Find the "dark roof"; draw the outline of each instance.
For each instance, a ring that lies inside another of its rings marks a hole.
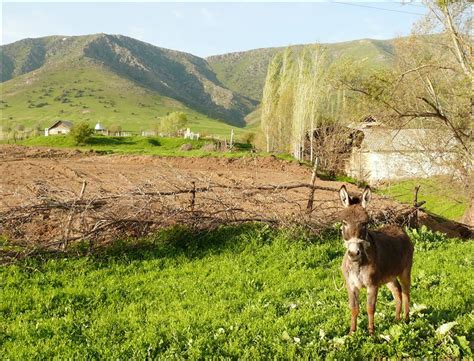
[[[74,124],[70,121],[64,120],[60,120],[56,122],[50,127],[47,129],[49,130],[54,128],[62,123],[63,124],[67,127],[71,128],[73,125]]]

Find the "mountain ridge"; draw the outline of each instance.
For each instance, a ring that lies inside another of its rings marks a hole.
[[[177,100],[189,107],[209,116],[237,126],[244,126],[244,116],[255,107],[256,102],[233,92],[220,83],[205,60],[191,54],[159,47],[128,37],[120,35],[96,34],[87,36],[67,37],[55,36],[23,40],[1,47],[2,68],[0,76],[3,83],[19,77],[32,71],[59,65],[65,62],[87,64],[86,59],[103,65],[116,74],[136,83],[142,87],[156,92],[161,95]]]
[[[80,120],[93,121],[100,118],[103,123],[131,124],[135,128],[155,127],[159,117],[176,110],[186,110],[197,122],[204,121],[208,130],[213,119],[238,127],[244,127],[248,122],[255,123],[255,110],[259,104],[269,62],[277,52],[282,51],[287,47],[262,48],[223,54],[202,58],[189,53],[157,46],[119,34],[97,34],[71,36],[55,35],[38,38],[27,38],[13,43],[0,46],[1,67],[0,72],[2,122],[32,124],[39,118],[45,120],[65,116]],[[369,57],[371,65],[384,66],[391,63],[392,40],[363,39],[323,45],[328,48],[330,55],[335,58],[347,55],[357,58]],[[310,44],[298,44],[290,47],[297,51]],[[117,86],[128,90],[126,94],[118,92]]]
[[[284,49],[289,48],[297,52],[305,46],[316,44],[299,44],[286,47],[278,47],[262,48],[228,53],[206,57],[206,59],[216,74],[219,81],[235,92],[255,100],[260,101],[266,76],[266,71],[269,64],[277,52],[283,51]],[[384,66],[392,63],[393,57],[393,39],[386,40],[368,39],[355,40],[335,43],[324,43],[320,45],[328,49],[329,56],[334,59],[344,56],[348,56],[358,59],[363,59],[367,54],[372,66]]]

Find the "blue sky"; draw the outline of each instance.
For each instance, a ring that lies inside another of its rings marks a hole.
[[[344,41],[365,38],[386,39],[408,34],[413,25],[427,10],[419,3],[405,4],[387,1],[375,2],[356,2],[348,0],[343,3],[331,2],[301,3],[250,3],[246,2],[236,3],[182,3],[119,3],[115,2],[99,3],[88,2],[78,3],[55,2],[49,3],[2,2],[2,45],[28,37],[38,37],[50,35],[80,35],[96,33],[124,34],[163,47],[184,51],[200,56],[205,56],[257,48],[319,42],[323,43]]]

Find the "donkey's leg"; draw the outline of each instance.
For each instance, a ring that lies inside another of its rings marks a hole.
[[[349,306],[351,310],[351,321],[350,334],[354,333],[356,331],[357,327],[357,319],[359,312],[359,289],[355,288],[351,289],[348,286]]]
[[[410,298],[411,276],[411,268],[406,268],[399,277],[401,285],[404,310],[404,319],[407,320],[409,319],[410,303]]]
[[[397,279],[387,283],[387,285],[393,295],[396,307],[396,317],[395,317],[397,321],[400,320],[400,316],[402,304],[402,289],[400,284]]]
[[[378,287],[376,286],[370,286],[368,287],[367,288],[367,306],[368,320],[368,324],[369,334],[373,335],[374,331],[374,317],[376,302],[378,291]]]

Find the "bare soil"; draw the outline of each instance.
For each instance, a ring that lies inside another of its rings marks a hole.
[[[32,197],[39,187],[46,187],[71,194],[71,200],[79,194],[83,181],[87,181],[87,193],[96,194],[117,194],[152,186],[161,191],[167,191],[190,185],[195,182],[197,186],[204,186],[209,183],[247,187],[266,185],[285,185],[299,183],[309,183],[311,178],[311,170],[308,166],[269,157],[231,159],[223,158],[191,158],[121,155],[103,155],[93,151],[83,152],[76,150],[68,150],[6,145],[0,145],[0,211],[33,203]],[[318,212],[318,204],[336,209],[339,205],[337,190],[344,183],[317,179],[316,186],[331,188],[327,190],[316,189],[314,207]],[[407,206],[386,198],[374,195],[371,207],[372,212],[388,211],[395,212]],[[304,206],[308,198],[308,188],[302,188],[289,192],[286,196]],[[281,203],[265,205],[269,213],[286,212]],[[346,184],[350,193],[359,194],[360,190],[352,184]],[[451,227],[445,230],[451,235],[458,235]]]

